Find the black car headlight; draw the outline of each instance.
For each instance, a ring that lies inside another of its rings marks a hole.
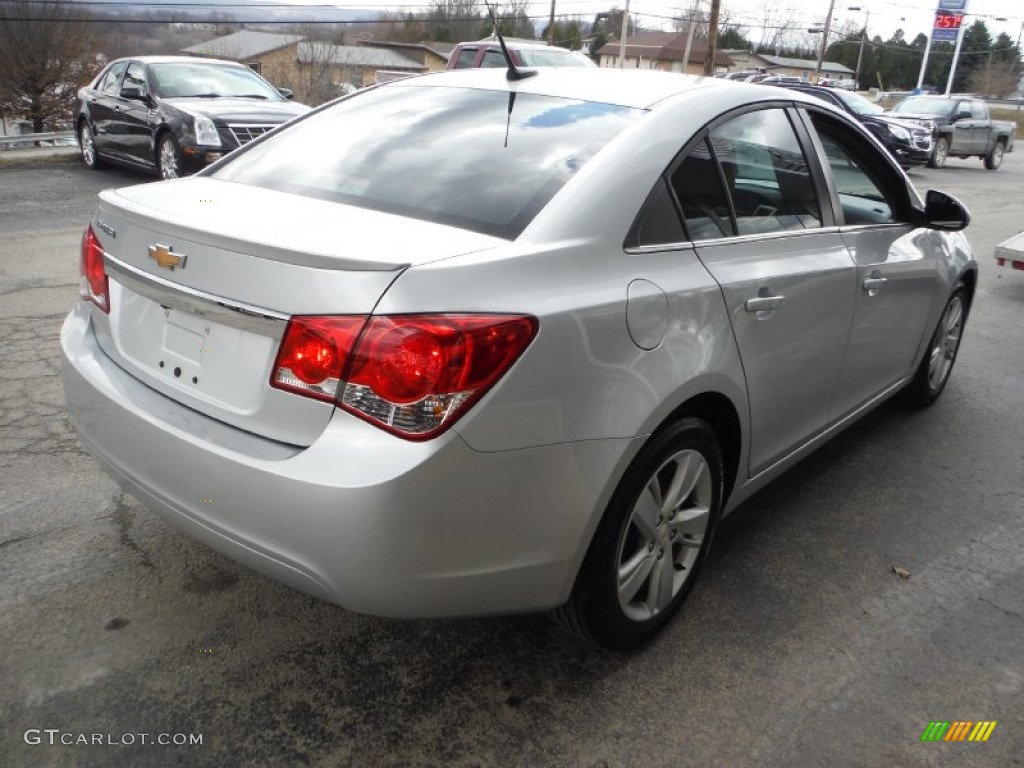
[[[221,140],[219,134],[215,125],[211,119],[205,116],[199,115],[194,115],[194,131],[197,145],[214,146],[221,146]]]

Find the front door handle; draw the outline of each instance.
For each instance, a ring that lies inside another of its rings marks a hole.
[[[746,300],[742,307],[749,312],[756,312],[759,320],[768,319],[781,306],[783,301],[785,301],[785,297],[772,293],[770,288],[762,288],[755,298]]]
[[[748,299],[745,304],[745,310],[749,312],[755,312],[757,313],[773,311],[782,305],[786,298],[781,295],[761,295],[755,298]]]
[[[862,285],[863,289],[868,292],[868,295],[872,297],[877,295],[882,286],[887,282],[887,278],[882,277],[880,272],[876,270],[863,280]]]

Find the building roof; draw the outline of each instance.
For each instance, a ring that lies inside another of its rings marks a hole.
[[[299,62],[305,64],[318,61],[329,62],[336,65],[395,70],[426,71],[425,65],[407,56],[386,48],[374,48],[367,45],[348,46],[309,41],[298,44],[297,57]]]
[[[817,66],[817,59],[800,59],[762,54],[752,54],[767,62],[770,67],[786,67],[796,69],[816,70]],[[853,75],[855,71],[843,65],[835,62],[823,61],[821,71],[836,74],[844,74]]]
[[[363,46],[410,51],[414,56],[418,53],[429,52],[445,60],[449,58],[451,52],[454,47],[455,43],[437,43],[429,41],[417,43],[409,43],[360,39],[357,44]]]
[[[203,55],[236,60],[250,59],[288,46],[304,40],[304,36],[271,33],[249,30],[243,30],[210,41],[184,48],[180,52],[191,55]]]
[[[688,33],[655,32],[640,32],[626,38],[625,56],[667,61],[682,61],[686,50]],[[688,62],[703,62],[708,48],[706,41],[695,37],[691,44]],[[620,49],[620,41],[609,41],[597,51],[598,55],[617,56]],[[714,60],[716,65],[729,67],[733,65],[733,61],[722,50],[716,50]]]

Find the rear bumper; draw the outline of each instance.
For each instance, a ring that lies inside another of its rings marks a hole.
[[[403,441],[338,411],[320,437],[308,448],[289,447],[233,428],[184,407],[138,382],[109,360],[94,341],[89,309],[80,304],[68,315],[61,333],[63,379],[70,415],[84,446],[141,502],[195,538],[276,580],[359,612],[403,618],[473,615],[544,610],[565,601],[618,467],[635,451],[634,440],[598,440],[495,453],[476,452],[452,431],[424,444]]]

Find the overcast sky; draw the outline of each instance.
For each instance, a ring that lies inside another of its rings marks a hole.
[[[860,26],[867,17],[864,11],[870,11],[869,34],[888,39],[897,28],[903,28],[908,40],[930,28],[938,0],[835,0],[834,24],[840,28],[845,22]],[[766,5],[791,11],[785,14],[774,10],[777,19],[788,21],[801,30],[824,22],[828,8],[828,0],[723,0],[723,9],[728,18],[744,26],[755,43],[761,39],[761,28],[764,24]],[[969,0],[968,12],[971,17],[984,18],[993,36],[1005,31],[1016,42],[1024,19],[1024,0]],[[661,24],[670,25],[670,20],[693,6],[694,0],[630,0],[631,11],[636,12],[645,27],[655,27]],[[589,21],[598,12],[624,5],[625,0],[556,0],[556,14],[578,14]],[[337,5],[344,7],[403,7],[408,10],[420,10],[431,0],[344,0]],[[550,0],[531,0],[530,16],[545,16],[550,8]],[[324,5],[323,0],[291,0]],[[709,0],[701,0],[705,10],[710,6]],[[860,7],[863,11],[850,11],[850,7]],[[996,21],[996,17],[1007,17],[1007,21]]]

